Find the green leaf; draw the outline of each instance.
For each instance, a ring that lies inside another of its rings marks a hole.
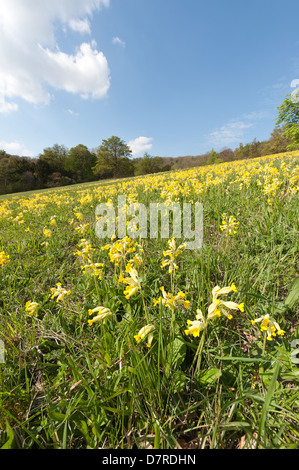
[[[224,356],[216,356],[215,359],[224,361],[241,362],[246,362],[250,363],[259,362],[263,362],[264,360],[260,358],[250,358],[246,357]]]
[[[186,376],[182,370],[176,370],[173,375],[173,379],[175,384],[175,390],[179,393],[183,391],[185,387],[186,380]]]
[[[12,430],[7,421],[7,431],[6,431],[8,439],[5,444],[0,448],[2,449],[12,449],[16,447],[16,443],[14,434],[13,430]]]
[[[49,410],[48,413],[49,417],[55,421],[58,422],[63,422],[66,417],[66,415],[62,413],[58,412],[54,410]]]
[[[183,361],[184,361],[186,353],[186,345],[184,341],[180,338],[176,338],[170,343],[169,343],[166,349],[166,367],[165,371],[167,375],[171,369],[172,370],[176,368],[179,368]]]
[[[215,368],[211,368],[200,373],[199,382],[202,385],[211,385],[216,382],[219,378],[221,374],[221,372],[219,369]]]
[[[272,376],[268,389],[265,399],[262,411],[259,428],[258,431],[257,444],[257,448],[260,441],[261,436],[262,432],[265,436],[266,432],[266,425],[269,408],[276,388],[276,383],[279,375],[280,369],[281,367],[279,362],[277,362],[275,368],[274,368]]]
[[[285,300],[285,304],[291,309],[295,306],[299,299],[299,275],[294,281],[292,285],[289,293],[286,299]]]

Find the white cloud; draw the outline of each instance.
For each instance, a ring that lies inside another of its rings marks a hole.
[[[11,102],[7,102],[3,99],[1,100],[0,101],[0,113],[5,114],[9,114],[7,113],[13,112],[18,110],[18,105],[15,103]]]
[[[244,129],[248,129],[248,128],[252,127],[252,123],[246,123],[242,121],[232,121],[222,126],[209,134],[209,142],[215,147],[232,145],[233,144],[238,143],[243,139]]]
[[[269,117],[269,112],[261,110],[263,111],[254,111],[250,113],[242,115],[240,118],[233,119],[217,129],[216,129],[209,134],[207,139],[210,145],[217,147],[224,147],[235,144],[239,144],[245,137],[245,133],[247,129],[254,127],[255,123],[260,120]]]
[[[72,19],[69,21],[69,25],[72,30],[76,32],[78,32],[82,34],[91,34],[91,29],[90,24],[88,18],[83,19],[85,20],[76,19]]]
[[[71,93],[78,94],[83,98],[101,98],[105,96],[110,86],[109,71],[107,61],[103,53],[93,49],[89,43],[82,43],[75,56],[69,55],[61,51],[53,52],[48,49],[44,49],[44,66],[47,71],[47,80],[49,84],[55,88],[62,89]]]
[[[109,66],[103,52],[97,51],[95,41],[81,44],[73,55],[62,52],[56,43],[55,32],[56,28],[68,26],[80,32],[89,33],[91,27],[87,16],[91,17],[93,12],[104,6],[109,7],[109,0],[8,0],[0,0],[0,79],[2,100],[0,104],[0,112],[12,111],[17,109],[14,99],[21,98],[31,103],[38,104],[49,104],[52,91],[50,87],[81,95],[85,98],[104,98],[110,86]]]
[[[125,45],[126,45],[124,41],[122,40],[117,36],[113,37],[112,43],[115,45],[119,45],[123,47],[125,47]]]
[[[24,145],[16,141],[14,142],[10,142],[0,141],[0,149],[5,150],[8,154],[15,155],[32,157],[33,153],[30,151],[26,149]]]
[[[128,142],[128,146],[131,148],[133,156],[142,154],[143,153],[151,149],[152,147],[152,143],[150,142],[154,139],[147,137],[141,136],[137,138]]]
[[[68,109],[67,112],[71,115],[75,116],[79,116],[79,113],[76,112],[70,109]]]

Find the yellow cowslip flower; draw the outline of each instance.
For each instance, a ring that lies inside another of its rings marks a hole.
[[[55,216],[53,216],[50,221],[50,225],[54,227],[57,226],[57,223],[55,219]]]
[[[109,255],[111,263],[112,262],[117,266],[119,265],[121,261],[125,262],[126,258],[126,255],[129,253],[135,252],[136,250],[130,237],[126,236],[126,237],[120,240],[116,240],[113,244],[109,244],[102,247],[100,248],[103,250],[109,250]]]
[[[94,249],[92,246],[90,241],[85,239],[81,239],[80,243],[78,245],[80,249],[73,253],[76,255],[82,257],[83,260],[90,260],[94,251]]]
[[[267,334],[267,340],[272,341],[276,334],[282,337],[285,333],[285,331],[281,329],[277,322],[267,314],[265,315],[260,317],[254,320],[251,320],[252,325],[254,325],[261,322],[260,329],[262,332],[266,332]]]
[[[14,221],[20,223],[18,224],[22,224],[24,223],[23,216],[23,212],[20,212],[17,217],[13,219]]]
[[[227,214],[223,213],[222,216],[223,220],[222,221],[222,225],[220,225],[220,229],[224,232],[226,236],[236,234],[239,227],[239,222],[237,222],[235,217],[233,216],[229,216],[229,218],[227,218]]]
[[[142,340],[147,336],[148,336],[147,343],[146,342],[147,347],[151,347],[151,345],[153,338],[153,333],[152,333],[155,328],[155,326],[149,324],[140,329],[140,330],[137,335],[134,336],[134,338],[138,344],[141,340]]]
[[[1,252],[0,253],[0,266],[2,267],[6,266],[4,265],[10,262],[10,258],[9,255],[8,255],[3,251]]]
[[[143,260],[140,254],[138,252],[133,258],[129,260],[126,266],[125,270],[127,273],[134,267],[139,267],[143,262]]]
[[[102,277],[102,271],[103,270],[99,269],[104,267],[104,264],[102,263],[93,263],[89,262],[91,263],[81,266],[82,272],[83,270],[84,275],[89,275],[98,276],[98,277],[101,281]]]
[[[178,268],[177,264],[175,262],[175,258],[176,258],[182,253],[184,248],[187,247],[185,243],[182,244],[177,247],[176,246],[175,238],[174,237],[168,241],[168,243],[169,249],[163,251],[164,260],[162,260],[161,267],[162,268],[163,268],[168,265],[168,272],[171,273],[175,270],[179,269]]]
[[[231,286],[222,288],[218,286],[214,287],[212,291],[212,297],[213,301],[208,308],[208,319],[214,318],[215,316],[220,317],[222,313],[229,319],[232,319],[233,317],[231,313],[228,312],[231,310],[239,310],[244,313],[244,303],[237,304],[237,303],[229,301],[224,301],[217,298],[221,295],[227,294],[231,292],[237,292],[235,284],[231,284]]]
[[[154,299],[154,305],[156,305],[161,301],[163,305],[173,310],[179,306],[183,306],[184,308],[188,308],[190,305],[190,301],[185,300],[185,298],[186,294],[181,291],[179,291],[177,295],[174,295],[170,293],[166,293],[166,292],[163,286],[160,289],[162,293],[162,297],[160,296],[158,300]]]
[[[64,299],[65,295],[70,295],[72,291],[68,290],[68,291],[65,289],[61,287],[61,283],[60,282],[56,284],[56,288],[51,288],[52,295],[51,298],[52,299],[56,297],[57,297],[56,301],[59,302],[59,301]]]
[[[119,277],[119,282],[127,284],[126,288],[125,288],[124,292],[126,299],[128,299],[133,295],[138,292],[141,288],[140,282],[137,270],[134,268],[130,268],[128,274],[129,272],[130,277],[126,277],[126,278],[121,274]]]
[[[26,311],[32,316],[38,317],[38,310],[40,306],[37,302],[35,302],[27,301],[25,311]]]
[[[103,324],[105,324],[107,318],[113,315],[113,313],[108,308],[101,306],[100,306],[93,309],[89,309],[88,311],[89,315],[92,315],[93,313],[100,312],[98,315],[93,318],[88,320],[89,325],[91,325],[95,322],[104,320],[103,321]]]
[[[195,338],[199,336],[200,331],[206,329],[209,321],[210,320],[216,317],[220,317],[223,313],[228,319],[232,319],[233,317],[229,311],[232,310],[237,310],[244,311],[244,303],[238,304],[234,302],[228,302],[218,299],[218,296],[230,293],[231,292],[237,292],[236,286],[233,282],[230,286],[222,288],[216,286],[212,291],[213,302],[208,308],[208,312],[207,319],[205,319],[201,310],[197,309],[196,320],[192,321],[188,319],[187,323],[190,327],[184,331],[186,335],[192,334]]]
[[[43,233],[45,237],[50,238],[52,237],[52,232],[49,228],[48,230],[46,227],[43,229]]]
[[[189,325],[189,328],[185,330],[185,334],[188,336],[190,334],[194,336],[194,337],[198,337],[200,332],[201,331],[205,329],[207,325],[207,323],[205,320],[201,310],[197,308],[197,311],[196,320],[193,321],[187,320],[187,324]]]
[[[80,224],[79,226],[75,227],[75,229],[78,233],[83,234],[88,230],[89,224],[90,223],[85,223],[87,224]]]
[[[79,222],[80,221],[83,219],[83,214],[80,212],[74,212],[74,214]]]

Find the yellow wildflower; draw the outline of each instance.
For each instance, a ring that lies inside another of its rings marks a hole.
[[[102,279],[102,271],[103,270],[99,269],[104,267],[104,264],[102,263],[95,263],[89,262],[91,263],[81,266],[81,268],[84,274],[88,276],[89,275],[98,276],[99,279]]]
[[[89,325],[91,325],[95,322],[104,320],[103,321],[104,325],[105,324],[107,318],[113,315],[113,313],[108,308],[101,306],[100,306],[93,309],[89,309],[88,311],[89,315],[92,315],[94,313],[99,312],[99,314],[91,319],[88,320]]]
[[[44,228],[43,231],[44,236],[48,238],[51,238],[52,236],[52,231],[50,229]]]
[[[238,304],[234,302],[228,301],[224,301],[217,298],[221,295],[227,294],[231,292],[237,292],[235,284],[231,284],[231,286],[222,288],[218,286],[214,287],[212,291],[212,297],[213,301],[208,308],[208,319],[213,318],[216,316],[221,316],[222,312],[228,319],[232,319],[233,317],[231,313],[228,312],[231,310],[239,310],[244,312],[244,303]]]
[[[201,310],[197,309],[197,311],[196,320],[193,321],[187,320],[187,324],[189,325],[189,328],[185,330],[185,334],[188,336],[190,334],[194,336],[194,337],[198,337],[200,332],[201,331],[206,328],[207,323],[206,322],[202,313]]]
[[[147,336],[148,336],[147,343],[147,347],[151,347],[151,345],[153,338],[153,333],[152,333],[155,328],[155,326],[149,324],[140,329],[140,330],[137,335],[134,336],[134,338],[138,344],[141,340],[142,340]]]
[[[239,304],[232,302],[223,301],[217,298],[221,295],[227,294],[231,292],[237,292],[237,288],[233,282],[230,286],[222,288],[216,286],[212,291],[213,302],[208,308],[208,312],[207,319],[205,319],[201,310],[197,309],[196,319],[192,321],[190,320],[187,321],[188,328],[184,331],[186,335],[192,334],[194,337],[198,337],[200,332],[201,331],[207,328],[207,325],[210,320],[216,317],[221,317],[222,313],[229,319],[233,318],[229,310],[237,310],[244,311],[244,303]]]
[[[4,267],[4,265],[10,262],[9,255],[8,255],[3,251],[1,252],[0,253],[0,266],[3,267]]]
[[[38,310],[40,306],[37,302],[35,302],[27,301],[25,311],[29,312],[29,315],[33,316],[34,314],[37,318],[38,316]]]
[[[124,292],[126,299],[128,299],[133,295],[138,292],[141,288],[140,282],[137,270],[134,268],[130,268],[128,274],[129,272],[130,277],[123,277],[123,275],[120,275],[119,280],[119,282],[127,284],[126,288],[125,288]]]
[[[61,283],[60,282],[56,284],[56,288],[51,288],[52,295],[51,298],[52,299],[56,297],[57,297],[56,301],[59,302],[59,301],[64,299],[65,295],[70,295],[72,291],[68,290],[68,291],[65,289],[61,287]]]
[[[175,262],[175,258],[177,258],[183,251],[183,250],[186,246],[185,242],[177,247],[176,246],[176,242],[174,236],[172,239],[168,241],[168,243],[169,249],[163,251],[164,260],[162,260],[161,269],[168,265],[168,272],[171,273],[175,270],[179,269],[178,268],[177,264]]]
[[[233,216],[229,216],[229,218],[227,218],[227,214],[223,213],[222,216],[223,220],[222,221],[222,225],[220,225],[220,229],[224,232],[226,236],[236,234],[239,227],[239,222],[237,222],[235,217]]]
[[[252,325],[254,325],[257,323],[261,323],[260,328],[261,331],[267,333],[267,340],[272,341],[276,334],[280,336],[284,335],[285,331],[281,329],[277,322],[267,314],[266,314],[254,320],[251,320]]]
[[[183,306],[184,308],[188,308],[190,304],[190,301],[185,300],[185,298],[186,294],[181,291],[178,292],[178,294],[174,295],[170,293],[166,293],[166,292],[163,286],[160,289],[162,293],[162,297],[158,297],[160,298],[158,300],[154,299],[154,305],[156,305],[161,301],[163,305],[173,310],[179,306]]]

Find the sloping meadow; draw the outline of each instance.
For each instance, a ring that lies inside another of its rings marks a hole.
[[[299,403],[297,350],[299,343],[298,312],[298,231],[299,151],[253,159],[129,179],[94,183],[14,195],[0,200],[0,368],[1,385],[0,418],[0,444],[5,448],[123,448],[127,449],[274,448],[298,447],[298,411]],[[158,224],[168,207],[166,236],[151,231],[150,205],[160,208]],[[188,207],[191,224],[188,231],[184,231],[184,212]],[[200,231],[200,244],[187,244]],[[99,237],[98,225],[107,229],[107,236]],[[174,206],[181,209],[179,220],[171,210]],[[111,209],[99,215],[99,207]],[[142,205],[143,219],[137,217]],[[176,236],[181,221],[181,236]]]

